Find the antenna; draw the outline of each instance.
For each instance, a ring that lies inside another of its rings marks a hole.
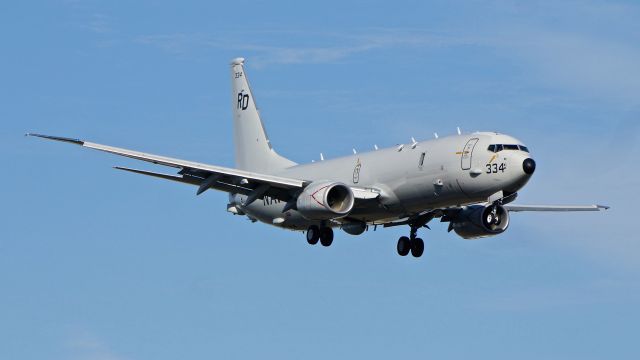
[[[399,152],[403,150],[405,145],[404,144],[400,144],[397,148],[398,153]]]
[[[439,137],[437,133],[435,131],[434,134],[435,139],[438,139]]]
[[[320,153],[320,160],[323,161],[324,161],[324,158],[323,153]]]
[[[416,138],[412,137],[411,138],[412,143],[411,148],[414,149],[417,147],[418,143],[415,139]]]
[[[374,149],[377,150],[378,150],[378,148],[377,144],[374,144]]]
[[[353,154],[357,154],[357,152],[355,148],[352,149],[353,153]]]
[[[460,135],[461,135],[462,132],[461,131],[460,127],[457,127],[457,134]]]

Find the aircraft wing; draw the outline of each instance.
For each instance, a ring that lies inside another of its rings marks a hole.
[[[231,193],[240,193],[248,196],[245,204],[250,203],[266,195],[286,202],[290,200],[296,195],[297,191],[303,189],[311,181],[281,177],[189,161],[104,145],[71,138],[46,135],[31,133],[25,135],[57,141],[65,142],[122,156],[157,164],[181,169],[177,175],[158,173],[144,170],[121,167],[114,168],[135,173],[198,186],[197,196],[210,188]],[[373,199],[379,196],[379,193],[366,189],[353,187],[353,192],[356,199],[363,200]]]
[[[586,211],[596,211],[607,210],[610,208],[608,206],[596,205],[533,205],[514,205],[508,204],[503,206],[509,211],[512,212],[563,212]]]
[[[282,200],[289,200],[293,192],[303,188],[308,184],[303,180],[275,176],[188,161],[99,144],[71,138],[28,133],[27,136],[32,136],[79,145],[85,147],[152,163],[181,169],[177,175],[170,175],[141,170],[119,167],[115,167],[118,169],[199,186],[198,195],[210,188],[228,192],[239,193],[260,198],[265,194]]]

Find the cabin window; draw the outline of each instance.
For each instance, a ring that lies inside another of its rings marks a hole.
[[[418,164],[420,168],[422,168],[424,163],[424,161],[426,154],[427,153],[423,152],[420,154],[419,163],[420,164]]]

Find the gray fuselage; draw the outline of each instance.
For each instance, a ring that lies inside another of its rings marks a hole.
[[[374,224],[410,216],[431,209],[453,207],[486,202],[489,197],[501,191],[506,194],[516,192],[526,184],[530,177],[523,169],[523,161],[532,156],[519,140],[503,134],[483,132],[451,136],[327,160],[289,167],[273,174],[279,176],[304,179],[310,181],[336,181],[351,186],[380,191],[379,199],[360,202],[343,222],[360,221],[369,224]],[[297,230],[302,230],[320,222],[307,220],[294,210],[283,211],[285,203],[266,197],[245,207],[241,205],[246,196],[232,193],[230,201],[251,218],[280,227]],[[501,149],[489,149],[494,144],[499,144]],[[338,223],[324,223],[328,226],[338,226]]]

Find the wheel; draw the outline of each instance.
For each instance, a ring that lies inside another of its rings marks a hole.
[[[318,244],[317,243],[320,237],[320,230],[318,226],[314,225],[313,225],[308,228],[306,235],[307,241],[307,242],[312,245]]]
[[[327,247],[331,245],[333,241],[334,233],[333,235],[333,230],[329,227],[324,227],[320,229],[320,241],[323,246]]]
[[[397,245],[397,251],[400,256],[406,256],[409,252],[411,248],[410,240],[407,236],[403,236],[399,238]]]
[[[486,220],[487,224],[493,224],[494,220],[494,217],[492,213],[488,213],[486,217]]]
[[[416,238],[411,241],[411,255],[417,258],[421,256],[423,254],[424,250],[424,243],[422,239],[420,238]]]

